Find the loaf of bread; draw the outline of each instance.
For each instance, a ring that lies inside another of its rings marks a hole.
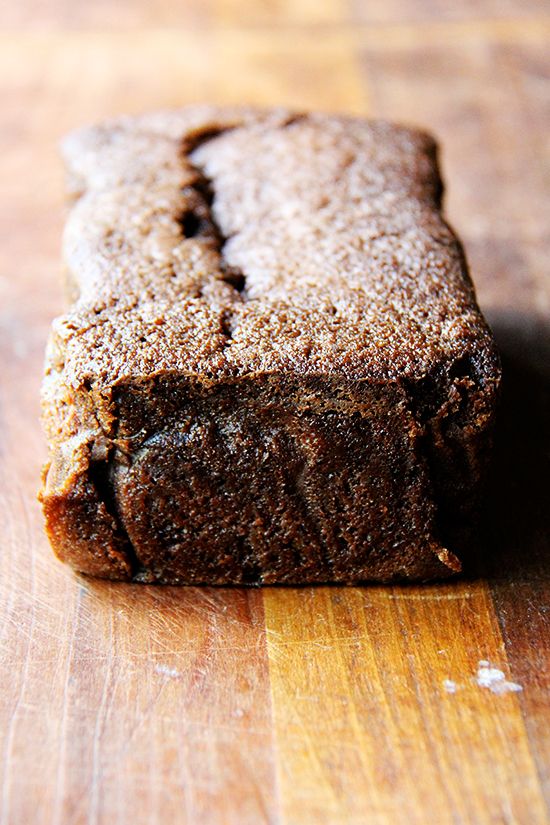
[[[433,139],[425,133],[377,121],[320,114],[197,106],[177,111],[122,118],[72,134],[64,144],[72,203],[63,244],[71,309],[52,324],[43,391],[43,418],[51,449],[41,495],[49,537],[57,555],[83,573],[115,579],[176,584],[349,582],[432,579],[459,572],[461,555],[467,551],[489,447],[500,373],[493,338],[478,308],[461,246],[440,213],[442,188]]]

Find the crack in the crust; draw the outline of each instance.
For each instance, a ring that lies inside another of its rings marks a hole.
[[[445,482],[446,471],[445,466],[451,459],[447,452],[454,451],[454,462],[456,462],[456,450],[467,450],[460,438],[449,436],[445,428],[445,421],[449,414],[445,412],[445,405],[449,400],[451,387],[456,388],[460,395],[460,409],[453,419],[455,425],[460,425],[461,411],[467,404],[467,397],[460,383],[468,379],[479,390],[476,364],[470,354],[466,353],[448,364],[438,367],[419,380],[403,380],[402,384],[407,400],[407,407],[420,429],[417,441],[417,451],[425,462],[432,491],[432,498],[435,509],[434,519],[438,534],[444,546],[448,545],[452,547],[456,544],[458,535],[457,508],[457,491]],[[441,559],[448,566],[454,569],[453,565]]]
[[[461,380],[466,379],[478,384],[476,365],[471,355],[466,353],[448,363],[440,364],[420,378],[401,379],[401,382],[407,396],[410,408],[416,420],[422,427],[426,427],[438,415],[445,404],[449,399],[449,391],[451,386],[460,384]]]
[[[246,291],[247,283],[245,274],[240,268],[228,263],[225,256],[225,247],[232,238],[224,233],[214,214],[215,189],[213,180],[207,176],[204,169],[194,161],[193,153],[206,143],[237,128],[236,126],[200,128],[186,135],[181,144],[181,155],[184,163],[192,172],[194,176],[192,182],[180,190],[186,205],[179,218],[182,233],[185,239],[193,239],[209,245],[218,255],[218,279],[229,285],[235,291],[235,296],[240,303],[248,300]],[[232,339],[232,327],[233,313],[230,307],[224,311],[221,318],[221,329],[228,342]],[[281,128],[287,128],[306,119],[306,114],[298,112],[291,115],[281,124]]]
[[[193,238],[210,244],[219,256],[219,278],[233,288],[241,301],[245,301],[246,278],[242,270],[227,263],[224,254],[224,248],[230,238],[224,234],[213,213],[213,205],[215,194],[213,182],[199,165],[193,162],[191,156],[193,152],[205,143],[229,131],[235,127],[221,127],[197,132],[185,138],[182,145],[182,152],[186,163],[195,175],[193,182],[181,190],[186,202],[186,207],[178,220],[185,238]]]
[[[90,483],[96,492],[98,499],[103,505],[113,521],[113,531],[115,538],[120,545],[130,566],[130,578],[134,579],[145,571],[136,551],[120,517],[110,475],[111,471],[111,463],[108,459],[104,461],[91,461],[88,470],[88,476]]]

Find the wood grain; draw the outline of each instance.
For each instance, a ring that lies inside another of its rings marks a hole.
[[[550,58],[550,9],[536,0],[487,0],[454,4],[428,0],[294,0],[121,0],[120,4],[25,0],[2,9],[0,23],[1,175],[5,195],[0,201],[0,389],[0,822],[6,825],[182,823],[307,825],[311,823],[542,823],[550,821],[550,656],[550,510],[547,503],[550,472],[550,242],[547,229],[550,182]],[[362,113],[419,123],[433,130],[442,141],[449,217],[464,238],[481,300],[502,348],[506,377],[493,473],[482,528],[485,551],[464,581],[421,588],[163,589],[97,583],[76,577],[53,559],[45,540],[35,494],[45,450],[37,420],[42,354],[50,320],[61,308],[58,249],[63,220],[62,175],[55,144],[67,129],[114,113],[177,105],[200,100],[278,104]],[[500,681],[487,684],[487,666],[503,671]]]

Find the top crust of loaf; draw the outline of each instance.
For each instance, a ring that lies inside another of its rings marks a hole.
[[[420,379],[440,366],[471,356],[478,372],[490,379],[497,363],[492,338],[480,314],[460,245],[440,213],[441,188],[434,139],[422,132],[381,122],[340,116],[197,106],[177,111],[121,118],[71,134],[62,145],[74,201],[66,228],[64,250],[73,306],[55,325],[49,354],[52,371],[62,370],[65,387],[103,387],[168,371],[215,381],[273,372],[334,375],[356,380]]]

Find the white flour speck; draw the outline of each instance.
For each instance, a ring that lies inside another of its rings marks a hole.
[[[154,669],[156,673],[172,678],[176,679],[180,677],[182,673],[175,668],[170,668],[169,666],[162,664],[156,664]]]
[[[497,695],[501,695],[510,692],[518,692],[523,690],[522,686],[517,683],[506,680],[504,672],[496,667],[492,667],[487,660],[480,660],[478,664],[478,668],[476,676],[476,681],[479,686],[490,690]]]
[[[448,679],[444,679],[443,682],[443,686],[446,692],[452,694],[456,693],[458,687],[455,681]]]

